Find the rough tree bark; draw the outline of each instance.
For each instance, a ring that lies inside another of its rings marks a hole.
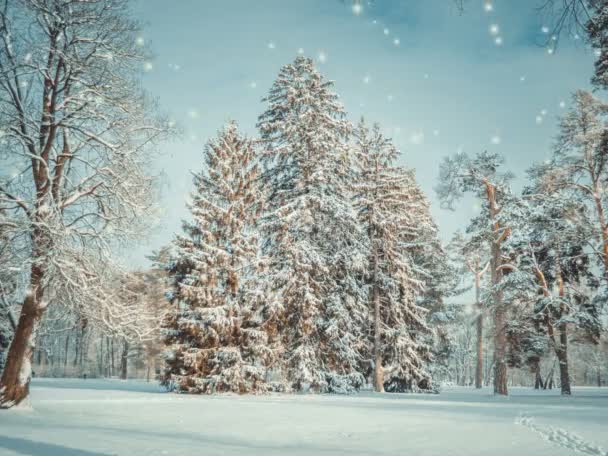
[[[509,234],[509,230],[503,228],[497,220],[499,209],[496,199],[496,189],[494,185],[485,179],[484,182],[485,188],[490,210],[490,215],[493,231],[492,235],[490,252],[491,256],[490,260],[491,282],[493,288],[492,292],[494,311],[494,394],[508,395],[507,380],[507,371],[506,348],[507,344],[506,329],[506,313],[502,297],[502,292],[498,289],[498,285],[500,285],[503,273],[501,268],[502,264],[502,255],[501,248],[502,242],[506,239]]]
[[[43,304],[43,290],[42,283],[43,271],[35,262],[31,268],[30,289],[24,300],[14,336],[10,346],[4,370],[0,379],[0,408],[9,408],[22,402],[29,393],[29,386],[31,378],[31,362],[35,347],[36,332],[39,326],[40,320],[45,308]]]
[[[567,323],[563,322],[559,324],[559,338],[556,338],[555,330],[552,319],[551,311],[547,305],[544,309],[545,322],[550,344],[553,348],[559,363],[561,395],[570,395],[571,391],[567,351]],[[556,276],[558,284],[560,303],[560,319],[565,315],[566,311],[563,299],[565,294],[564,283],[558,261],[556,263]],[[545,297],[551,297],[551,293],[546,279],[544,274],[537,265],[535,271],[541,289]],[[550,386],[552,386],[553,367],[552,366]],[[547,386],[545,381],[545,388]]]
[[[128,370],[128,361],[129,343],[126,339],[123,345],[123,349],[121,355],[121,367],[120,378],[124,380],[128,379],[127,378]]]

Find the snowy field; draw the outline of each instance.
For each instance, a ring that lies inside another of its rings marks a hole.
[[[36,379],[32,391],[32,407],[0,412],[0,455],[89,456],[112,455],[334,455],[347,454],[370,455],[516,455],[553,456],[578,454],[605,455],[608,448],[608,389],[577,388],[572,398],[561,398],[554,392],[535,393],[525,389],[513,389],[510,398],[494,398],[487,389],[480,392],[459,388],[446,389],[439,395],[374,395],[367,393],[351,396],[286,395],[250,396],[181,396],[165,393],[153,384],[104,380],[64,380]]]

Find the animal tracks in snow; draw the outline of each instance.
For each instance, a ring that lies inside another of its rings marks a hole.
[[[541,426],[535,423],[532,417],[523,415],[516,418],[515,423],[526,427],[540,435],[544,440],[585,455],[596,456],[608,456],[608,452],[605,451],[600,447],[586,441],[577,435],[569,432],[563,429],[550,426]]]

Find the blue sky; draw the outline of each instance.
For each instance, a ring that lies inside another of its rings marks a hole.
[[[552,36],[543,32],[544,25],[533,0],[492,0],[492,9],[484,7],[490,0],[468,0],[465,14],[461,15],[450,0],[376,0],[372,6],[363,1],[362,11],[354,11],[349,0],[185,0],[140,0],[136,14],[146,25],[140,39],[156,54],[146,67],[143,84],[184,131],[181,138],[161,145],[156,167],[165,174],[162,196],[163,212],[159,226],[148,242],[129,255],[130,264],[145,265],[144,254],[170,241],[186,216],[185,200],[191,188],[191,172],[201,169],[203,144],[229,119],[235,119],[243,131],[254,136],[256,119],[265,107],[261,101],[281,66],[292,61],[300,50],[317,61],[320,71],[333,81],[353,122],[363,115],[369,120],[379,122],[402,152],[400,163],[416,169],[418,180],[428,196],[443,239],[447,240],[455,229],[462,228],[478,208],[472,200],[464,200],[455,213],[440,209],[433,191],[441,157],[461,150],[472,153],[488,149],[505,155],[508,166],[520,179],[528,166],[547,157],[556,133],[557,117],[568,109],[571,93],[578,88],[588,88],[593,66],[593,55],[580,40],[563,38],[552,54],[544,44]]]

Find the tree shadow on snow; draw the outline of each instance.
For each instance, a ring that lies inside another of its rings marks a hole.
[[[109,391],[132,392],[142,393],[163,394],[167,392],[165,388],[160,386],[158,382],[127,381],[115,379],[86,379],[88,380],[70,378],[66,379],[40,378],[33,378],[31,385],[33,389],[40,387],[45,388],[72,389]]]
[[[43,455],[46,456],[109,456],[108,454],[66,447],[66,446],[34,441],[12,437],[0,436],[0,449],[5,449],[10,450],[19,454],[35,456]]]

